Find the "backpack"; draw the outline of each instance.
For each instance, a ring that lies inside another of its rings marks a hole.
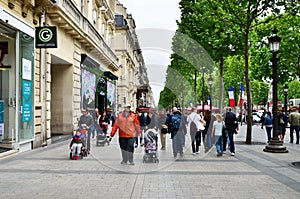
[[[196,125],[194,121],[191,121],[190,126],[190,133],[194,133],[198,130]]]
[[[178,131],[180,127],[181,119],[181,115],[177,114],[174,114],[171,119],[172,129],[174,131]]]

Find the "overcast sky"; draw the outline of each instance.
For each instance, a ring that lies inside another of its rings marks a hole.
[[[148,73],[149,82],[153,92],[155,102],[157,105],[159,98],[159,94],[164,86],[167,66],[170,64],[171,44],[172,38],[177,28],[176,20],[180,19],[179,0],[119,0],[120,3],[127,8],[127,13],[132,15],[136,24],[136,30],[146,65]]]

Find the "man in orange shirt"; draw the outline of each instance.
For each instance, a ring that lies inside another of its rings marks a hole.
[[[119,143],[121,150],[122,156],[122,160],[121,164],[127,164],[128,161],[130,165],[134,165],[133,159],[134,147],[136,137],[136,133],[137,131],[140,137],[141,133],[140,128],[140,123],[137,117],[134,113],[130,111],[131,106],[129,105],[125,105],[124,110],[123,112],[119,114],[114,124],[111,132],[110,135],[112,137],[114,136],[117,130],[119,130]]]

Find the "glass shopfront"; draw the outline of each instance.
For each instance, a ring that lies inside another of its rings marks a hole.
[[[0,21],[0,104],[0,144],[11,144],[11,148],[15,142],[19,144],[30,142],[34,139],[34,99],[33,101],[34,93],[34,38],[28,35],[23,32],[5,24]]]

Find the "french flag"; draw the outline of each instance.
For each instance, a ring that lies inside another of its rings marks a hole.
[[[235,106],[234,93],[234,88],[231,86],[230,85],[228,90],[229,100],[229,105],[230,107],[234,107]]]
[[[240,98],[238,104],[239,107],[243,107],[242,106],[244,102],[244,93],[245,89],[243,84],[240,84],[240,89],[241,93]]]

